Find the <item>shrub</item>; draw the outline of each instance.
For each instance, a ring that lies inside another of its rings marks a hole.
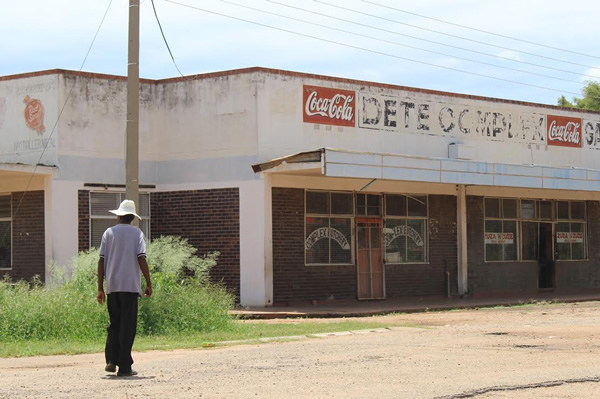
[[[59,285],[67,273],[56,265],[51,265],[51,271],[57,274],[50,280],[55,283],[45,288],[37,278],[31,283],[21,281],[14,284],[7,278],[0,282],[0,341],[60,338],[75,340],[96,340],[104,337],[109,317],[105,307],[96,303],[98,249],[81,252],[74,260],[72,276],[65,284]],[[138,335],[151,335],[210,331],[226,328],[231,320],[227,312],[234,306],[234,298],[224,287],[210,282],[208,276],[211,269],[216,265],[219,253],[211,253],[201,257],[195,256],[196,250],[183,239],[176,237],[162,237],[149,243],[147,252],[154,292],[152,298],[139,300]]]

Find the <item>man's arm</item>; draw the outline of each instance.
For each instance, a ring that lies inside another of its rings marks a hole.
[[[139,256],[138,258],[138,262],[141,270],[146,282],[146,288],[143,294],[147,297],[151,297],[152,295],[152,286],[150,277],[149,268],[145,256]]]
[[[98,268],[97,272],[98,280],[98,287],[97,300],[99,304],[103,304],[105,300],[105,294],[103,286],[104,278],[104,258],[100,256],[98,263]]]

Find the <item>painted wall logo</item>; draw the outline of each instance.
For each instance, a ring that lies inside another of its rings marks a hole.
[[[309,249],[318,241],[325,238],[329,238],[337,242],[342,249],[346,250],[350,250],[350,245],[343,233],[338,230],[334,228],[325,227],[321,227],[312,232],[306,239],[305,246],[307,250]]]
[[[341,126],[355,127],[355,115],[356,93],[352,91],[320,87],[303,85],[303,102],[304,106],[303,117],[304,122]]]
[[[548,145],[568,147],[574,147],[581,148],[583,143],[582,136],[582,119],[580,118],[547,115],[547,129]]]
[[[42,134],[45,130],[45,127],[43,123],[44,115],[44,108],[40,100],[36,99],[32,99],[28,96],[24,97],[24,102],[26,105],[24,113],[26,123],[29,128],[33,130],[37,131],[38,134]]]
[[[416,246],[421,247],[423,246],[423,240],[421,236],[418,231],[413,228],[409,226],[404,225],[400,225],[390,229],[386,229],[385,234],[385,246],[389,247],[395,239],[401,236],[407,236],[412,239]]]

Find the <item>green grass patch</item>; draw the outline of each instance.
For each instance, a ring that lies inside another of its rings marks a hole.
[[[232,321],[228,327],[217,330],[202,332],[174,333],[162,335],[142,336],[137,337],[134,346],[134,351],[165,350],[207,348],[223,345],[226,341],[227,345],[234,345],[237,340],[241,344],[248,342],[256,342],[263,338],[278,338],[294,336],[304,336],[308,337],[318,334],[389,327],[388,323],[357,321],[345,319],[338,321],[304,321],[294,324],[288,323],[271,323]],[[63,354],[68,355],[104,352],[104,338],[89,339],[85,340],[52,338],[44,340],[24,340],[9,342],[3,342],[0,346],[0,357],[14,357],[56,355]]]

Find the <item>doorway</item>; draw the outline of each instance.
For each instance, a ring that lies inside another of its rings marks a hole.
[[[382,259],[382,220],[378,218],[356,218],[356,225],[357,272],[358,300],[381,299],[385,299],[385,280],[384,269]]]
[[[554,265],[553,234],[553,227],[552,223],[539,223],[538,254],[539,272],[538,285],[539,289],[549,290],[554,288],[554,278],[555,274]]]

